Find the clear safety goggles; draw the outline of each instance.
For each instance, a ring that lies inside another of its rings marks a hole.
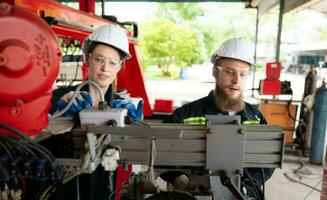
[[[227,67],[216,65],[215,67],[220,71],[224,73],[224,74],[230,78],[235,78],[233,77],[238,76],[243,80],[245,80],[250,76],[251,72],[250,70],[237,70]]]
[[[107,63],[109,66],[110,67],[115,69],[120,68],[123,61],[122,60],[118,58],[106,57],[100,54],[96,53],[90,53],[89,55],[90,61],[91,59],[92,64],[99,66],[103,66]]]

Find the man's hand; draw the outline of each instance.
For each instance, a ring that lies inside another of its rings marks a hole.
[[[81,111],[86,108],[91,108],[92,106],[92,98],[89,93],[88,93],[84,91],[79,91],[77,95],[69,109],[61,116],[63,116],[67,117],[68,116],[73,116],[80,112]],[[66,94],[57,102],[57,106],[59,110],[63,110],[68,104],[68,103],[72,98],[74,94],[74,91],[71,91]]]

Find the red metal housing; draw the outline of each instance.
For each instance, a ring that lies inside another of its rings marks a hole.
[[[0,3],[0,25],[1,29],[0,36],[0,121],[12,126],[31,136],[35,135],[48,125],[48,111],[50,104],[52,86],[56,79],[59,69],[61,53],[55,34],[43,20],[31,12],[6,3]]]

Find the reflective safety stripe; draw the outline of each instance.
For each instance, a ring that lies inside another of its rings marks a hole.
[[[243,124],[260,124],[260,119],[256,114],[255,117],[257,119],[253,120],[248,120],[243,122]]]
[[[243,124],[259,124],[259,121],[255,120],[246,120],[248,121],[244,121]]]
[[[204,125],[205,123],[205,117],[192,117],[184,119],[184,123],[187,124],[200,125]]]

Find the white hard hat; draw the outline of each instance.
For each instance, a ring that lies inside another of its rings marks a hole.
[[[249,63],[250,65],[254,65],[254,61],[253,52],[254,54],[253,46],[243,39],[241,38],[233,38],[228,40],[227,40],[221,44],[221,46],[215,51],[211,57],[211,61],[213,64],[217,61],[216,60],[223,57],[236,59]]]
[[[89,46],[92,42],[97,42],[109,45],[121,51],[124,55],[124,59],[128,59],[131,58],[131,53],[130,55],[129,48],[128,39],[126,34],[123,29],[116,25],[111,24],[109,25],[104,25],[99,27],[92,33],[87,37],[84,40],[82,44],[82,50],[83,50],[85,54]]]

